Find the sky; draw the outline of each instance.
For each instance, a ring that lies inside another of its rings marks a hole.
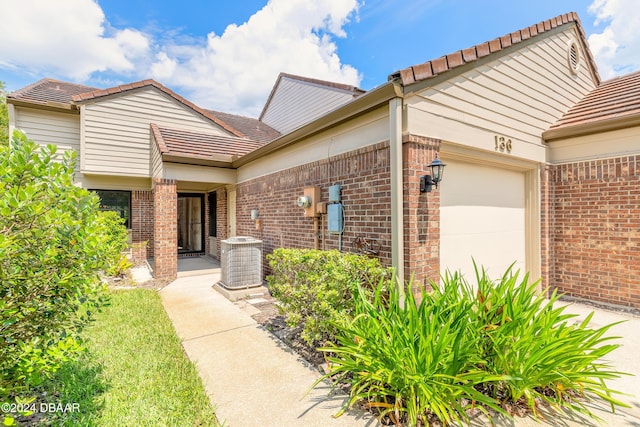
[[[637,0],[314,0],[0,0],[0,78],[9,93],[45,77],[103,88],[152,78],[202,107],[257,118],[280,72],[349,84],[368,90],[385,83],[393,72],[487,41],[570,11],[578,12],[602,79],[640,70],[640,6]]]

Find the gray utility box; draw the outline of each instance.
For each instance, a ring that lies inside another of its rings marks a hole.
[[[221,241],[221,285],[228,289],[241,289],[262,286],[262,241],[251,237],[245,237],[237,236]]]

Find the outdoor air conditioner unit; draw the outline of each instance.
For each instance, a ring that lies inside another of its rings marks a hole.
[[[227,289],[241,289],[262,286],[262,241],[251,237],[233,237],[228,239],[221,241],[221,280],[220,284]]]

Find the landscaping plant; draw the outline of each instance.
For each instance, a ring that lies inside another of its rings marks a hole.
[[[558,296],[554,293],[547,299],[536,291],[536,283],[530,283],[526,275],[520,280],[510,269],[497,281],[490,280],[483,270],[477,270],[477,282],[473,287],[457,273],[444,275],[441,285],[432,283],[433,291],[422,293],[420,303],[409,290],[403,302],[400,286],[383,288],[388,297],[381,297],[381,288],[377,289],[373,299],[362,290],[355,301],[355,315],[351,324],[337,323],[337,343],[319,349],[327,355],[330,371],[321,379],[331,379],[335,384],[348,383],[350,396],[346,405],[339,414],[359,402],[398,425],[423,426],[436,419],[445,424],[468,421],[471,407],[490,415],[496,412],[510,416],[513,406],[521,406],[538,417],[538,405],[545,404],[553,408],[574,410],[595,418],[583,403],[585,399],[602,398],[613,406],[627,406],[613,397],[616,392],[608,387],[604,381],[623,375],[601,359],[618,347],[606,333],[613,325],[592,329],[588,327],[592,314],[579,323],[558,304]]]
[[[485,363],[477,352],[474,334],[469,334],[468,317],[472,302],[460,299],[453,305],[443,304],[448,298],[436,293],[422,295],[422,303],[418,303],[412,292],[407,292],[403,302],[399,287],[391,287],[388,298],[381,298],[381,287],[377,287],[373,301],[362,291],[355,302],[355,316],[350,325],[340,325],[337,344],[318,349],[328,353],[329,372],[317,382],[330,377],[335,382],[346,381],[351,388],[348,403],[338,414],[359,402],[379,413],[380,417],[387,416],[397,425],[423,426],[435,418],[447,424],[468,420],[467,411],[475,405],[483,410],[487,407],[497,411],[501,410],[494,399],[479,392],[474,385],[488,381],[496,381],[502,377],[492,377],[480,368]],[[456,289],[445,287],[445,293],[456,293]]]
[[[338,324],[346,322],[353,316],[355,300],[359,286],[364,293],[372,297],[375,287],[381,282],[383,291],[390,282],[393,270],[381,266],[377,259],[355,254],[342,253],[335,250],[328,251],[301,249],[287,249],[279,248],[266,257],[273,273],[267,277],[271,294],[281,303],[281,307],[290,326],[299,326],[303,328],[301,336],[306,342],[312,345],[334,340]]]
[[[81,348],[75,340],[78,332],[91,316],[104,302],[104,288],[98,280],[97,271],[108,266],[103,255],[110,250],[102,247],[107,239],[99,222],[98,197],[73,184],[75,152],[69,152],[59,155],[54,145],[39,147],[20,132],[15,132],[9,146],[0,146],[0,284],[0,401],[5,402],[17,397],[38,385]]]
[[[469,317],[470,330],[480,332],[477,340],[479,353],[488,363],[482,367],[490,374],[506,374],[505,380],[484,384],[479,387],[490,394],[502,403],[522,403],[536,415],[538,402],[543,402],[556,408],[566,408],[594,417],[582,401],[595,396],[610,403],[613,411],[615,405],[625,405],[613,397],[616,392],[608,388],[604,381],[620,377],[621,373],[604,361],[603,357],[620,346],[611,342],[619,337],[605,335],[615,323],[594,329],[588,327],[594,312],[578,323],[574,320],[578,315],[565,313],[565,307],[559,303],[559,295],[554,291],[547,298],[546,293],[536,293],[537,283],[530,283],[527,274],[520,281],[518,272],[512,273],[510,267],[499,281],[489,279],[484,269],[476,269],[476,287],[472,287],[459,276],[450,276],[445,286],[456,285],[460,290],[461,298],[474,302]]]

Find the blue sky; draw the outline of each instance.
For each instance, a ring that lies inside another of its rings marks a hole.
[[[4,17],[0,31],[0,78],[11,92],[46,76],[103,88],[152,77],[200,106],[254,117],[258,115],[279,72],[284,72],[356,85],[367,90],[384,83],[392,72],[480,43],[570,11],[578,12],[602,76],[608,78],[640,69],[640,11],[636,0],[539,0],[535,1],[477,0],[240,0],[236,1],[202,0],[165,1],[152,0],[0,0],[0,16]]]

